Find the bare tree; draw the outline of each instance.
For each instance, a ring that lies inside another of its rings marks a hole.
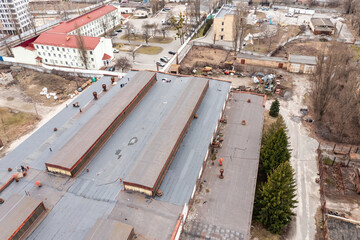
[[[115,67],[120,68],[123,73],[124,71],[125,70],[129,69],[133,66],[132,65],[127,57],[120,57],[120,58],[116,60]]]
[[[168,31],[168,26],[164,25],[162,25],[161,28],[161,30],[160,30],[162,34],[164,39],[165,39],[166,35]]]
[[[112,19],[113,26],[112,30],[114,31],[116,26],[116,21],[117,19],[115,15],[114,15],[112,16],[111,17],[111,21]]]
[[[133,28],[134,30],[134,25],[128,22],[127,22],[125,26],[126,26],[125,31],[126,37],[128,41],[129,43],[130,41],[130,39],[132,31],[134,31]]]
[[[132,57],[133,61],[134,62],[137,55],[137,50],[136,52],[137,49],[136,48],[138,47],[134,46],[133,46],[130,51],[131,52],[129,52]]]
[[[89,69],[88,68],[89,59],[87,50],[85,40],[84,42],[84,37],[82,36],[80,28],[77,25],[75,30],[76,34],[75,33],[76,42],[79,54],[79,57],[82,63],[85,67],[85,69]]]
[[[233,20],[233,43],[234,51],[236,52],[239,45],[239,50],[241,50],[243,41],[244,40],[247,26],[247,18],[248,12],[246,8],[239,3],[236,7]]]
[[[152,35],[154,38],[159,31],[159,25],[156,23],[154,23],[150,26],[152,26]]]
[[[152,13],[154,16],[156,12],[157,13],[159,10],[159,0],[150,0],[151,10],[152,8]]]
[[[343,44],[338,43],[333,43],[330,47],[332,49],[326,57],[323,50],[317,57],[317,65],[316,70],[312,77],[314,85],[312,93],[312,101],[315,115],[317,120],[321,121],[325,113],[328,108],[330,101],[333,96],[336,89],[336,83],[340,78],[344,78],[348,74],[345,69],[347,64],[349,64],[351,58],[349,54],[346,54],[348,51]]]
[[[101,19],[100,25],[104,33],[104,37],[108,36],[107,35],[108,20],[106,14],[102,20]]]
[[[142,25],[143,36],[142,34],[142,36],[146,43],[147,45],[148,43],[148,42],[151,36],[150,32],[152,27],[151,23],[150,25],[148,21],[144,21]]]

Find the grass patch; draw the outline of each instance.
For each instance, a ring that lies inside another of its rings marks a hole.
[[[125,45],[122,43],[116,43],[118,44],[113,44],[113,48],[115,48],[119,50],[121,50],[121,48]]]
[[[253,220],[250,235],[251,233],[251,239],[257,238],[263,240],[280,240],[280,236],[275,234],[273,234],[265,229],[261,224]]]
[[[155,55],[160,53],[164,50],[163,49],[162,47],[154,46],[144,46],[140,47],[137,51],[137,53],[144,54]]]
[[[23,135],[27,132],[33,127],[35,123],[39,121],[34,114],[22,112],[8,108],[0,107],[0,137],[4,144],[11,142],[16,139],[17,139]]]
[[[167,44],[172,42],[173,40],[173,38],[169,37],[162,38],[164,37],[160,36],[156,36],[154,37],[149,39],[149,42],[152,43],[162,43]]]
[[[144,38],[143,40],[142,35],[134,34],[130,34],[130,41],[144,42]],[[125,34],[121,36],[120,39],[124,40],[128,40],[128,38],[127,34]]]
[[[204,32],[205,28],[206,25],[204,25],[193,38],[194,39],[196,39],[204,36]]]
[[[324,158],[323,161],[325,165],[332,165],[333,162],[334,161],[329,158]]]

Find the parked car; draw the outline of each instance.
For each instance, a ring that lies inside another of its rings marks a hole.
[[[126,29],[127,27],[128,26],[124,25],[120,28],[122,29]]]
[[[174,51],[169,51],[168,53],[172,55],[175,55],[177,53]]]
[[[168,61],[168,59],[163,57],[159,59],[161,60],[160,61],[167,63]]]
[[[109,71],[115,71],[115,67],[113,66],[109,68]]]
[[[123,29],[119,29],[115,31],[118,32],[118,33],[123,31],[121,30]]]
[[[117,36],[117,33],[115,32],[110,35],[112,36]]]
[[[158,61],[155,63],[159,66],[164,67],[165,65],[165,63]]]
[[[170,58],[167,56],[162,57],[164,58],[169,61],[170,61]]]
[[[172,9],[168,7],[165,7],[167,8],[163,8],[168,11]]]
[[[119,50],[117,49],[113,49],[113,53],[119,53]]]

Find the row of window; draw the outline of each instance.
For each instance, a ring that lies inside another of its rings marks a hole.
[[[38,55],[41,56],[45,56],[52,57],[50,56],[56,57],[63,58],[67,59],[67,57],[70,59],[75,59],[78,57],[74,56],[67,56],[65,53],[64,55],[58,54],[52,53],[54,54],[48,53],[46,54],[45,52],[41,53],[42,52],[38,52]],[[90,58],[91,61],[94,62],[94,58]]]
[[[46,50],[56,51],[54,50],[66,52],[66,48],[68,53],[72,53],[71,52],[69,48],[57,47],[49,46],[39,45],[35,45],[35,48],[39,50],[41,49]],[[78,50],[73,48],[72,51],[74,53],[78,53]],[[93,55],[93,51],[89,51],[90,55]],[[41,52],[39,51],[38,51],[39,53]]]
[[[64,61],[59,60],[61,61],[51,59],[47,59],[45,58],[44,60],[46,63],[57,64],[71,66],[76,67],[74,66],[79,67],[84,67],[84,64],[82,63],[75,62],[77,63]],[[87,66],[89,69],[91,65],[92,68],[95,68],[95,66],[96,65],[92,64],[93,65],[87,64]]]

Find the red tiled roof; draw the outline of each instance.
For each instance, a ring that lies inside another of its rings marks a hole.
[[[40,44],[44,45],[55,46],[71,48],[78,48],[76,39],[75,35],[69,35],[53,33],[43,32],[34,42],[34,44]],[[94,50],[99,43],[101,38],[97,37],[82,36],[86,45],[87,50]]]
[[[27,46],[23,48],[30,50],[31,51],[32,51],[36,50],[33,44],[34,43],[31,43]]]
[[[106,60],[111,59],[111,55],[110,57],[109,55],[105,53],[102,59],[102,60]]]
[[[38,56],[39,57],[34,58],[37,60],[42,60],[42,58]]]
[[[80,27],[89,23],[90,22],[95,20],[117,9],[116,7],[110,5],[106,5],[101,7],[90,12],[68,21],[61,24],[46,32],[51,33],[68,33],[72,31],[78,27]]]
[[[127,18],[131,15],[128,14],[120,14],[125,18]]]

